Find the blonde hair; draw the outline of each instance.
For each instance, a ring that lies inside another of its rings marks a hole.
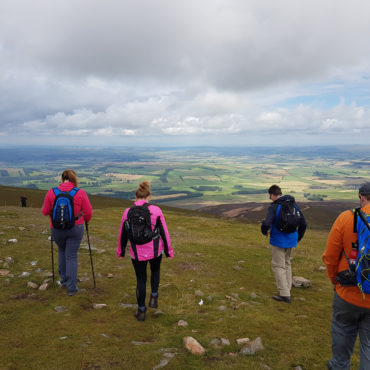
[[[67,180],[73,183],[76,187],[78,186],[78,182],[77,175],[74,170],[68,169],[66,170],[64,170],[61,177],[63,182],[64,181]]]
[[[150,183],[149,181],[145,181],[141,183],[136,191],[136,198],[139,199],[144,199],[150,196],[151,195],[150,188]]]

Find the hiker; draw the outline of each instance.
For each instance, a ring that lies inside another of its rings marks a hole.
[[[23,207],[27,207],[27,198],[25,196],[21,196],[21,205],[22,209]]]
[[[359,334],[360,346],[360,370],[370,369],[370,290],[368,294],[360,292],[363,288],[357,279],[358,264],[354,265],[354,281],[350,282],[351,278],[351,269],[350,264],[355,263],[352,258],[356,259],[366,241],[361,240],[362,236],[369,239],[370,232],[362,222],[362,231],[359,236],[358,231],[362,221],[359,217],[358,210],[348,210],[341,213],[335,221],[331,229],[323,256],[323,260],[326,265],[327,274],[334,286],[333,311],[331,328],[332,344],[332,357],[329,362],[328,369],[350,369],[350,362],[357,336]],[[370,181],[359,188],[359,195],[361,210],[370,220]],[[360,241],[360,249],[356,240]]]
[[[291,303],[292,272],[290,259],[292,248],[296,247],[298,242],[303,238],[307,225],[304,217],[295,202],[294,197],[287,195],[283,196],[280,186],[273,185],[268,189],[269,197],[273,202],[270,206],[266,217],[261,226],[261,233],[270,237],[270,241],[272,258],[272,268],[275,278],[279,295],[273,296],[273,299],[280,302]]]
[[[120,258],[125,256],[125,251],[128,240],[130,240],[130,256],[135,271],[137,282],[137,287],[136,292],[138,307],[135,316],[138,321],[145,321],[146,311],[145,301],[146,297],[147,265],[149,261],[151,272],[151,294],[149,302],[149,307],[154,308],[158,308],[158,291],[160,279],[160,267],[163,253],[168,257],[172,258],[174,254],[171,243],[169,234],[163,214],[160,208],[154,205],[149,205],[151,195],[150,184],[147,180],[141,183],[136,191],[136,200],[133,206],[124,211],[121,222],[118,240],[117,257]],[[146,222],[143,223],[144,218]]]
[[[66,288],[69,296],[73,296],[78,292],[77,281],[78,259],[78,252],[84,233],[84,222],[88,223],[92,217],[92,208],[86,192],[82,188],[77,188],[78,182],[76,173],[70,169],[64,170],[61,177],[62,183],[56,188],[52,188],[47,192],[42,209],[43,215],[49,215],[51,220],[50,224],[52,241],[53,239],[58,246],[58,267],[60,278],[60,285]],[[71,220],[67,222],[60,214],[58,198],[64,201],[72,199],[65,207],[71,207],[70,211],[72,215]]]

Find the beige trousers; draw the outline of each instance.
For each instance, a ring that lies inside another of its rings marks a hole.
[[[274,274],[276,282],[279,295],[283,297],[287,297],[291,295],[290,291],[292,286],[292,272],[290,259],[291,253],[292,248],[281,248],[271,245],[272,261],[272,270]]]

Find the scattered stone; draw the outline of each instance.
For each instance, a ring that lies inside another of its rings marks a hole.
[[[197,340],[190,336],[183,338],[183,343],[184,341],[185,348],[193,354],[198,355],[204,355],[206,351],[205,350],[204,348]]]
[[[201,290],[196,290],[194,294],[197,296],[198,296],[202,297],[204,294]]]
[[[301,319],[305,319],[309,317],[306,315],[297,315],[296,318]]]
[[[312,285],[310,280],[304,278],[299,276],[294,276],[293,279],[292,285],[295,287],[310,287]]]
[[[245,261],[244,260],[241,260],[237,261],[237,263],[245,263]]]
[[[240,354],[245,355],[254,355],[255,353],[264,349],[261,338],[259,337],[258,336],[255,340],[251,341],[248,343],[241,349]]]
[[[100,273],[98,273],[97,277],[100,278],[102,278],[104,276]]]
[[[30,263],[32,266],[36,266],[38,263],[38,261],[33,261]]]
[[[84,282],[89,281],[89,277],[81,277],[79,278],[78,279],[79,282]]]
[[[32,282],[28,282],[27,285],[29,287],[33,289],[38,289],[38,285],[37,284]]]
[[[218,310],[221,311],[226,311],[227,309],[227,307],[222,305],[218,307]]]
[[[201,306],[202,304],[203,306],[203,302],[204,303],[202,299],[201,299],[198,304]]]
[[[295,299],[298,299],[296,300],[302,301],[306,301],[306,299],[302,297],[299,297]]]
[[[65,307],[61,306],[56,306],[54,309],[55,311],[59,313],[67,311],[67,309]]]
[[[160,310],[158,310],[154,312],[154,315],[157,316],[164,315],[164,312]]]
[[[250,342],[250,339],[248,338],[240,338],[236,340],[236,341],[238,345],[242,345],[246,344]]]
[[[112,279],[110,278],[114,278],[114,275],[112,273],[108,273],[107,276],[107,278]]]
[[[233,269],[237,271],[239,271],[243,269],[241,268],[243,267],[237,265],[233,266]]]
[[[320,271],[326,271],[326,267],[325,266],[321,266],[317,269]]]
[[[200,255],[201,257],[201,253],[195,253],[195,256],[199,257]]]
[[[19,241],[17,239],[13,238],[14,239],[9,239],[8,242],[12,243],[16,243]]]
[[[14,263],[14,259],[11,257],[7,257],[6,256],[5,261],[10,264]]]
[[[150,344],[151,342],[136,341],[131,341],[132,344],[138,346],[144,345],[146,344]]]
[[[214,297],[211,295],[207,297],[207,301],[211,302],[212,301]]]
[[[230,345],[230,343],[229,339],[225,338],[220,338],[221,342],[221,345],[225,345],[223,346],[228,345],[226,346]]]
[[[154,370],[158,369],[167,365],[169,361],[168,359],[162,359],[159,364],[153,367],[153,370]]]
[[[100,335],[106,338],[110,338],[111,337],[106,334],[103,333],[101,334]]]
[[[250,294],[250,296],[253,300],[254,299],[258,298],[257,294],[253,292]]]
[[[292,369],[294,370],[303,370],[301,366],[297,366]]]
[[[217,348],[217,347],[221,346],[221,340],[219,338],[215,338],[211,340],[209,344],[212,346]]]
[[[0,276],[4,276],[8,275],[11,271],[3,269],[0,269]]]
[[[49,236],[48,239],[48,241],[51,241],[51,236]]]
[[[130,304],[122,303],[119,305],[123,308],[137,308],[137,304]]]
[[[248,302],[244,302],[244,301],[240,303],[235,306],[236,309],[240,309],[238,308],[245,306],[249,306],[249,303]]]
[[[17,228],[21,231],[25,231],[27,229],[25,227],[21,227],[21,226]]]
[[[46,291],[47,289],[49,284],[46,282],[47,283],[43,283],[38,289],[42,291]]]
[[[261,365],[263,369],[270,370],[271,370],[273,369],[269,366],[265,364],[263,364]]]
[[[28,272],[22,272],[19,276],[20,278],[21,276],[21,278],[30,276],[30,273]]]
[[[61,340],[65,340],[69,337],[68,336],[64,336],[59,338]]]
[[[231,296],[236,299],[239,299],[239,294],[237,293],[231,293]]]
[[[101,309],[108,306],[106,305],[108,304],[100,304],[94,303],[93,306],[94,309]]]
[[[183,320],[179,320],[177,325],[180,326],[184,327],[188,326],[188,323],[187,322]]]

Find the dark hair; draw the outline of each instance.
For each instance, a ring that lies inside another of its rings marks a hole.
[[[281,188],[277,185],[273,185],[268,189],[268,193],[271,195],[277,196],[282,195],[282,193]]]
[[[76,187],[78,186],[78,182],[77,175],[74,170],[68,169],[66,170],[64,170],[61,177],[63,182],[64,181],[67,180],[73,183]]]
[[[150,188],[150,183],[149,181],[145,181],[141,183],[136,191],[136,198],[139,199],[144,199],[151,195]]]

